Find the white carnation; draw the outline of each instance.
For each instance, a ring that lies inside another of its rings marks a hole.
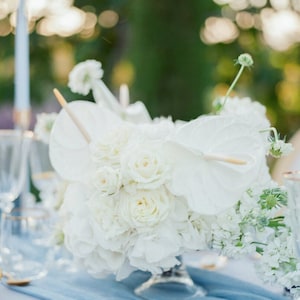
[[[95,60],[88,60],[86,61],[78,64],[73,68],[69,74],[69,81],[68,85],[70,88],[72,92],[74,92],[79,93],[83,95],[87,95],[92,88],[95,81],[96,81],[102,78],[104,73],[102,67],[101,63]]]

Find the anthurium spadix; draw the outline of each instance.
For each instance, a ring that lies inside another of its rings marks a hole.
[[[265,163],[265,149],[259,133],[250,128],[241,118],[214,116],[205,116],[193,120],[178,128],[174,135],[170,139],[167,145],[171,159],[175,162],[173,165],[173,171],[169,187],[172,193],[178,196],[183,196],[187,199],[189,206],[192,210],[202,214],[216,214],[234,205],[239,200],[242,195],[257,178],[261,165]]]
[[[91,160],[90,149],[92,142],[88,143],[78,128],[65,109],[62,109],[59,114],[54,124],[50,138],[50,158],[53,166],[62,178],[71,181],[84,181],[89,180],[88,176],[94,168],[94,165]],[[90,137],[91,141],[96,142],[102,139],[110,132],[121,126],[123,122],[116,114],[105,108],[91,102],[78,100],[68,104],[68,107],[78,119]]]

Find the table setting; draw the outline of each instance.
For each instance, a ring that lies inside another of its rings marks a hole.
[[[127,86],[122,86],[118,100],[102,81],[103,72],[102,64],[94,59],[77,64],[70,73],[68,86],[73,93],[85,95],[92,91],[93,101],[79,100],[67,101],[57,89],[52,90],[62,108],[59,113],[40,113],[32,132],[21,127],[9,131],[0,131],[1,191],[0,272],[2,285],[0,291],[16,299],[251,299],[299,299],[299,260],[298,211],[299,179],[297,171],[284,173],[285,184],[281,186],[272,180],[267,160],[268,155],[277,158],[288,155],[294,148],[282,138],[267,118],[265,106],[249,98],[230,97],[230,95],[243,71],[253,65],[253,58],[247,52],[237,57],[238,72],[225,97],[215,100],[212,112],[190,121],[173,120],[169,117],[152,118],[142,102],[131,103]],[[28,187],[29,179],[38,190],[40,201],[15,201]],[[223,263],[218,265],[217,260],[224,257]],[[204,254],[214,254],[214,260]]]

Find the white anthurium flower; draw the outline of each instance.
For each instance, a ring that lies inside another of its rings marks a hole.
[[[61,177],[66,180],[73,181],[75,180],[87,182],[90,178],[90,174],[94,169],[93,163],[91,157],[90,150],[90,146],[88,142],[65,110],[66,109],[62,109],[55,121],[50,138],[50,157],[52,165]],[[85,131],[89,134],[92,143],[96,142],[101,139],[114,129],[121,126],[122,120],[113,113],[106,109],[100,108],[97,104],[86,101],[75,101],[68,104],[69,108],[84,127]]]
[[[147,109],[143,102],[139,101],[135,101],[137,102],[130,104],[126,107],[124,108],[123,117],[125,120],[130,122],[139,124],[140,123],[149,123],[151,122],[151,118]]]
[[[170,158],[174,161],[172,177],[170,181],[169,188],[172,193],[179,196],[183,196],[187,199],[189,206],[192,210],[201,214],[216,214],[233,205],[238,201],[244,191],[256,180],[261,164],[264,163],[265,153],[261,138],[258,132],[253,130],[239,118],[215,116],[210,116],[206,117],[201,117],[180,127],[166,146],[168,149]]]

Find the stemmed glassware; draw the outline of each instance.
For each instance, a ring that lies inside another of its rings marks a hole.
[[[19,196],[25,183],[27,174],[28,158],[33,133],[29,131],[15,130],[0,130],[0,209],[5,212],[9,212],[13,207],[13,203]]]
[[[53,203],[54,199],[50,196],[54,194],[58,184],[58,178],[57,174],[53,168],[49,156],[49,144],[45,143],[35,137],[32,142],[30,154],[29,159],[30,163],[30,167],[31,177],[33,183],[40,193],[40,197],[42,201],[41,205],[52,211],[55,204]]]
[[[29,159],[30,163],[31,178],[34,185],[39,191],[41,200],[39,206],[48,210],[51,216],[52,223],[54,228],[56,222],[58,222],[59,217],[57,213],[57,208],[59,207],[65,184],[60,178],[52,166],[49,155],[49,144],[35,137],[32,142],[30,155]],[[53,245],[53,249],[52,253],[54,262],[54,266],[60,269],[63,269],[67,272],[75,272],[77,269],[69,252],[61,245]]]

